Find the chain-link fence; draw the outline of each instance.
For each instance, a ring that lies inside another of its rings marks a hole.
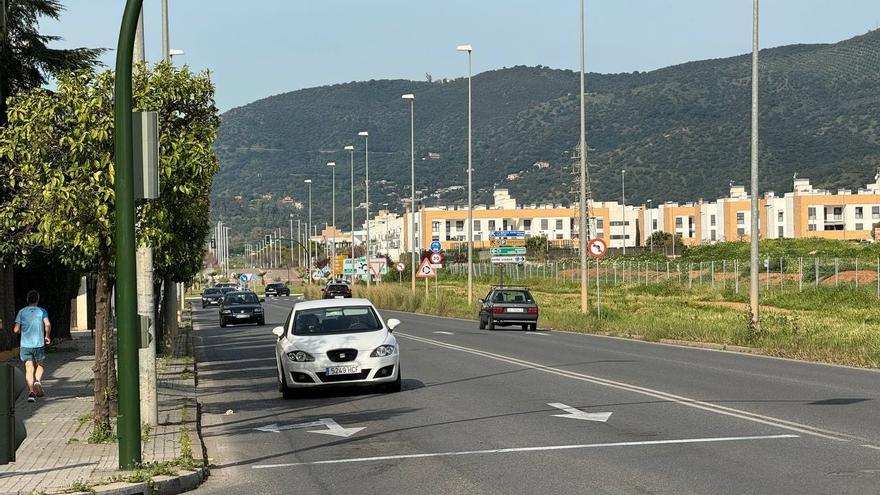
[[[748,260],[722,260],[702,261],[670,260],[666,261],[648,260],[627,260],[612,258],[596,260],[588,262],[590,279],[593,285],[598,277],[601,284],[607,286],[634,284],[644,285],[657,284],[670,284],[688,288],[703,287],[730,289],[736,292],[747,291],[750,275],[750,266]],[[763,290],[803,290],[810,287],[858,287],[874,289],[880,299],[880,258],[873,261],[855,258],[780,258],[762,258],[758,276]],[[580,263],[550,261],[545,263],[507,264],[474,263],[474,276],[482,282],[499,283],[503,274],[505,284],[531,280],[542,280],[557,283],[577,283],[580,279]],[[450,264],[449,269],[452,275],[467,276],[467,264]]]

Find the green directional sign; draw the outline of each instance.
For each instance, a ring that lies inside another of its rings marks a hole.
[[[490,248],[490,255],[526,255],[526,247],[498,247],[496,248]]]

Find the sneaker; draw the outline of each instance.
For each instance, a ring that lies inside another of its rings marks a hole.
[[[32,392],[28,394],[27,401],[31,403],[36,402],[36,395]]]
[[[37,397],[43,397],[44,395],[44,390],[40,382],[35,382],[33,386]]]

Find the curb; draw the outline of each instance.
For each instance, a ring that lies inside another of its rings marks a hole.
[[[744,346],[731,345],[712,343],[696,342],[672,339],[661,339],[657,342],[664,344],[691,347],[724,351],[744,353],[760,355],[764,355],[764,353],[758,349]]]
[[[94,492],[71,492],[75,495],[84,495],[88,493],[93,493],[103,495],[175,495],[196,489],[207,477],[207,471],[204,467],[194,471],[185,471],[176,476],[155,476],[152,482],[130,483],[118,482],[94,487]]]

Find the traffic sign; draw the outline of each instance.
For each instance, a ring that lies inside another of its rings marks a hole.
[[[400,262],[401,263],[397,263],[395,268],[398,272],[402,272],[405,271],[406,267],[406,266],[404,263]]]
[[[372,272],[374,276],[378,276],[385,272],[386,262],[386,258],[373,258],[370,263],[371,268],[371,272]]]
[[[442,246],[440,242],[438,240],[434,240],[430,245],[430,250],[434,253],[438,253],[442,250]]]
[[[490,233],[492,237],[501,238],[525,238],[525,231],[522,230],[510,231],[497,230]]]
[[[491,256],[491,262],[496,264],[523,263],[527,260],[525,256]]]
[[[343,259],[343,267],[342,271],[343,275],[355,275],[357,272],[356,266],[355,259],[349,258]]]
[[[442,254],[438,252],[435,252],[428,256],[429,259],[431,264],[437,265],[438,264],[442,264],[444,260],[444,258]]]
[[[607,251],[607,245],[603,239],[599,238],[595,238],[589,241],[588,250],[589,255],[595,258],[599,258],[605,255]]]
[[[428,258],[424,258],[422,261],[415,276],[418,278],[432,278],[436,276],[436,273],[435,269],[431,267]]]
[[[496,248],[490,248],[490,255],[526,255],[526,247],[498,247]]]
[[[526,242],[524,238],[496,238],[494,237],[490,239],[490,247],[525,247]]]

